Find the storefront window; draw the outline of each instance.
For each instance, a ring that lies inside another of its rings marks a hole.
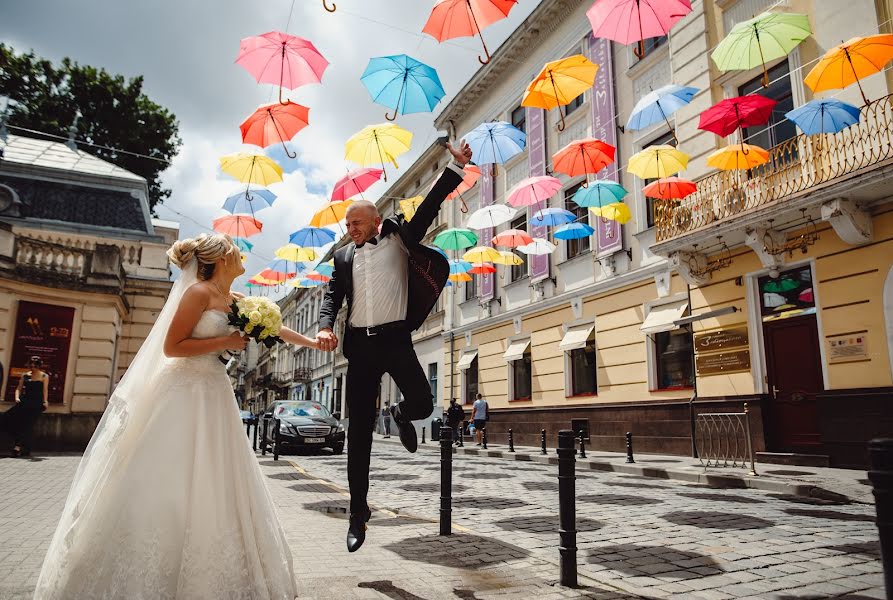
[[[760,294],[761,313],[763,322],[816,313],[811,269],[809,265],[783,272],[775,279],[767,275],[758,279]]]
[[[694,384],[692,365],[692,348],[693,344],[691,331],[686,328],[682,328],[653,334],[657,372],[657,390],[666,390],[692,388]]]
[[[531,398],[532,384],[532,363],[531,354],[528,350],[520,359],[511,362],[511,368],[513,381],[512,396],[512,400],[528,400]]]
[[[476,398],[478,391],[478,360],[476,356],[468,368],[464,370],[465,404],[472,404]]]
[[[585,348],[575,349],[568,352],[571,371],[571,396],[595,395],[597,392],[597,377],[596,354],[594,335],[587,342]]]

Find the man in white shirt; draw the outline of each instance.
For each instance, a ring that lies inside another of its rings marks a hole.
[[[472,419],[474,423],[476,437],[477,441],[476,446],[481,446],[482,442],[483,431],[486,427],[486,423],[488,419],[488,415],[489,407],[487,401],[483,399],[482,394],[478,393],[472,407]]]
[[[348,476],[351,498],[347,547],[350,552],[356,551],[365,541],[365,524],[371,515],[367,502],[372,433],[376,416],[375,401],[383,373],[390,374],[405,398],[390,409],[404,446],[412,453],[418,448],[413,421],[429,416],[433,402],[430,385],[413,349],[411,334],[426,318],[446,283],[449,266],[441,254],[420,244],[445,199],[463,179],[464,167],[471,159],[471,150],[463,141],[457,149],[446,143],[453,158],[409,221],[391,217],[383,222],[374,204],[360,200],[349,207],[346,218],[347,230],[352,242],[334,253],[335,268],[320,310],[320,324],[317,340],[324,351],[333,351],[338,343],[333,326],[344,299],[348,301],[348,315],[343,347],[348,363],[346,396],[350,419],[348,434]]]

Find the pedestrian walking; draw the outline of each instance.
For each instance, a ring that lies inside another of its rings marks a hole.
[[[381,410],[381,416],[383,423],[383,428],[384,438],[390,438],[391,434],[391,418],[392,420],[390,409],[389,402],[386,402],[383,406]]]
[[[0,420],[0,427],[12,437],[14,445],[11,453],[12,457],[29,456],[32,448],[33,430],[37,420],[48,405],[49,376],[43,369],[43,362],[40,356],[32,356],[27,365],[30,370],[22,375],[15,391],[15,405],[3,414]]]
[[[459,445],[462,433],[460,427],[465,418],[465,413],[463,409],[458,403],[456,399],[452,398],[450,401],[450,405],[446,413],[446,420],[448,425],[453,431],[454,444]]]
[[[481,393],[478,393],[472,407],[472,418],[474,425],[475,433],[477,441],[476,446],[481,446],[482,442],[483,431],[486,427],[486,423],[489,419],[489,407],[487,401],[483,398]]]

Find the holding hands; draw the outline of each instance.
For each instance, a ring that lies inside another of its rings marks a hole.
[[[316,340],[318,349],[328,352],[333,351],[336,349],[338,342],[337,336],[329,329],[323,329],[317,333]]]

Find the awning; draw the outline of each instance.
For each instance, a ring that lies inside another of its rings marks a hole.
[[[594,325],[584,325],[582,326],[572,327],[568,329],[559,345],[559,349],[563,352],[584,348],[594,328]]]
[[[459,370],[467,370],[471,365],[477,356],[477,351],[471,351],[463,354],[460,359],[457,366],[458,366]]]
[[[530,345],[530,338],[521,340],[517,340],[510,343],[508,348],[502,357],[509,362],[522,359],[524,354],[528,349]]]
[[[653,307],[649,312],[645,320],[640,329],[643,333],[647,335],[674,330],[678,327],[673,323],[683,316],[688,307],[687,301],[681,301]]]

